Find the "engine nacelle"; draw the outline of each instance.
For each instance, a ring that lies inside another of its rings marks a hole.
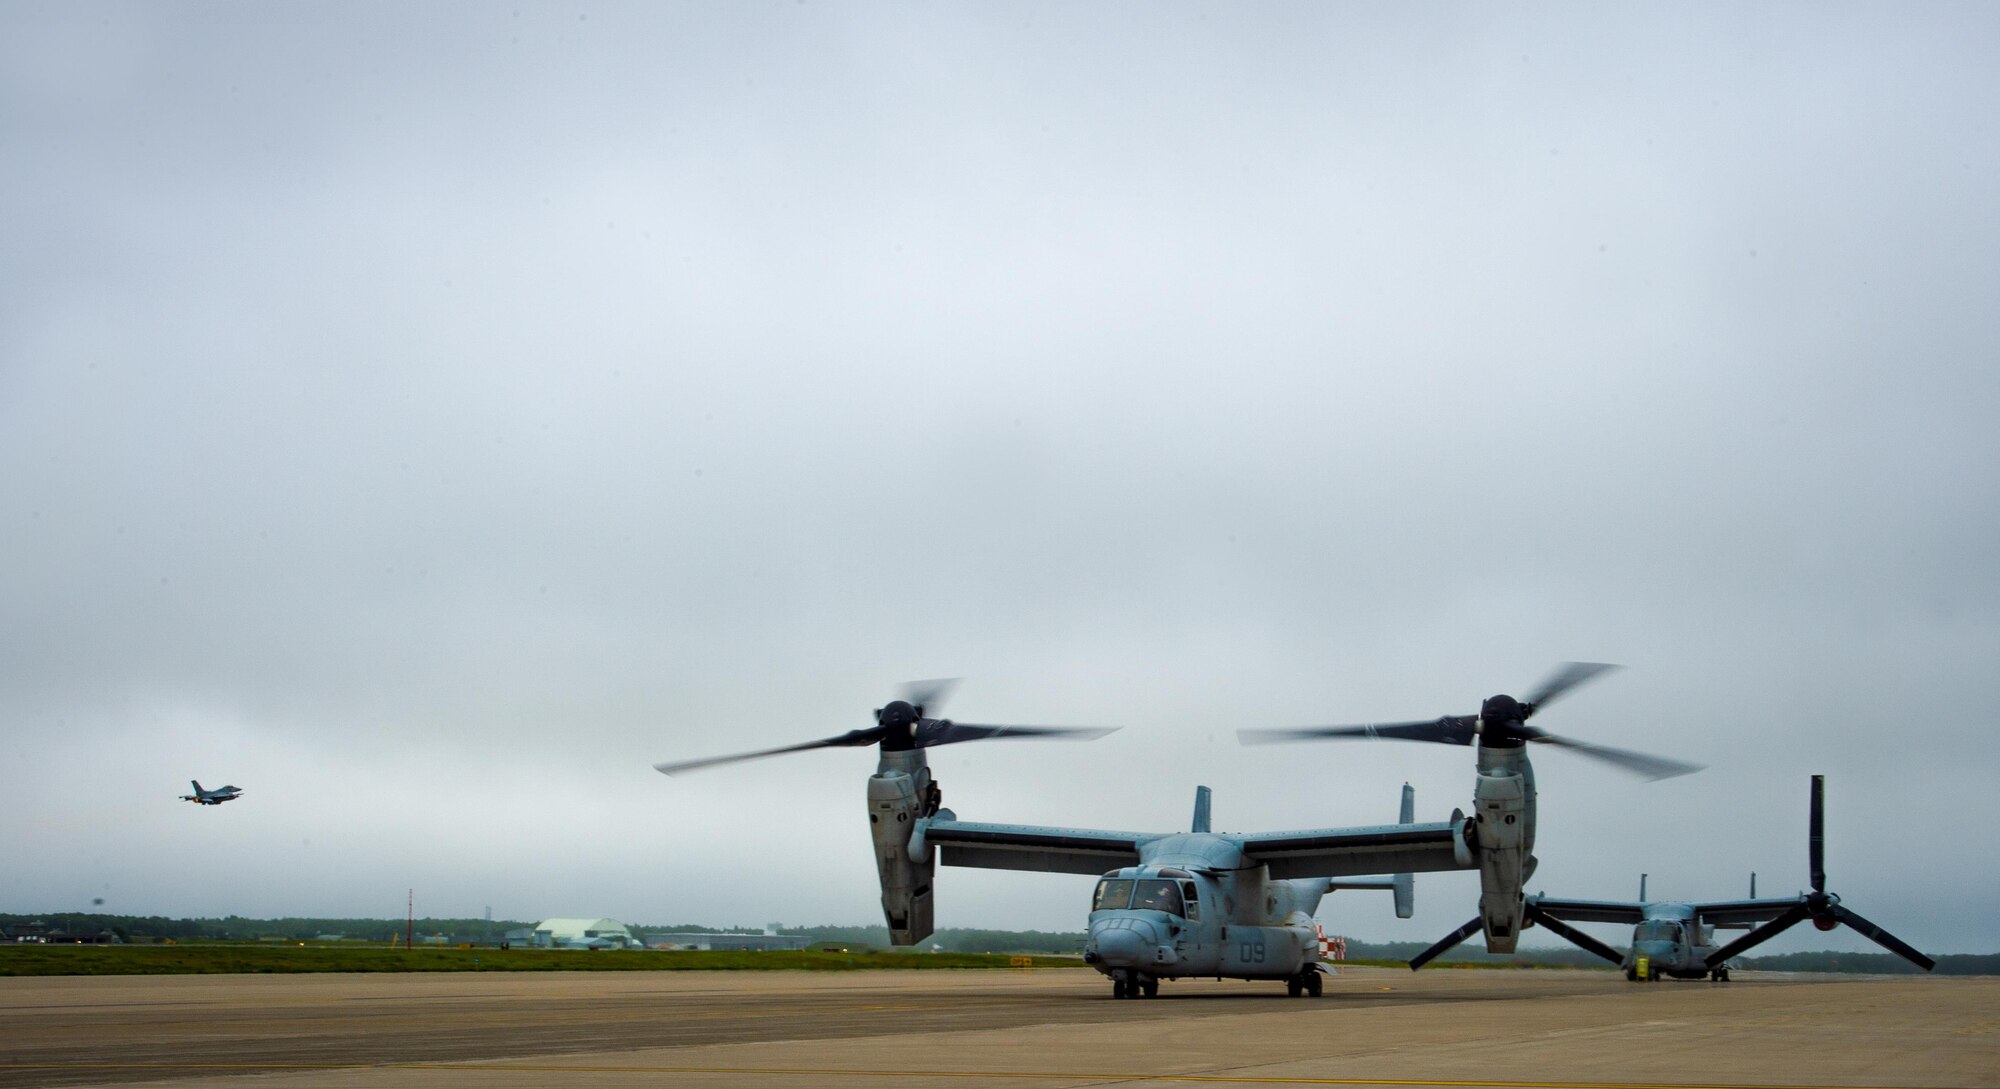
[[[917,821],[935,811],[940,797],[921,750],[882,753],[878,771],[868,781],[868,804],[871,834],[882,892],[882,904],[893,945],[911,946],[933,933],[932,887],[935,870],[935,854],[926,849],[914,860],[908,848]]]
[[[1475,785],[1475,835],[1481,881],[1480,914],[1489,952],[1507,953],[1515,950],[1523,918],[1523,886],[1532,868],[1530,852],[1531,788],[1522,774],[1491,774],[1481,771]]]

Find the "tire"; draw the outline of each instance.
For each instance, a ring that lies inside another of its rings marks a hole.
[[[1157,997],[1159,989],[1159,981],[1156,979],[1150,979],[1145,981],[1142,985],[1144,997],[1150,999]]]
[[[1113,992],[1112,997],[1115,999],[1125,999],[1127,996],[1127,983],[1121,978],[1114,978],[1113,983]]]
[[[1299,978],[1295,977],[1287,980],[1287,992],[1289,997],[1297,998],[1301,996],[1303,992],[1303,983]]]
[[[1306,978],[1306,989],[1309,996],[1316,998],[1321,997],[1323,989],[1323,980],[1319,973],[1315,972]]]

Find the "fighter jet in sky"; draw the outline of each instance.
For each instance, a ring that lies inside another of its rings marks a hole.
[[[190,801],[200,805],[217,805],[238,798],[241,793],[240,789],[232,785],[228,785],[212,790],[203,789],[198,781],[190,780],[195,794],[181,796],[180,800]]]

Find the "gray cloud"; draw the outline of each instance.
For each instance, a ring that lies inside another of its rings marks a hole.
[[[1465,754],[1411,746],[1238,750],[1236,727],[1439,714],[1533,682],[1554,660],[1598,657],[1632,666],[1566,703],[1552,729],[1710,763],[1700,777],[1641,787],[1559,753],[1542,760],[1544,885],[1569,896],[1625,896],[1644,869],[1671,895],[1731,895],[1754,868],[1771,889],[1801,880],[1805,776],[1831,776],[1834,884],[1872,917],[1936,952],[1990,948],[1974,909],[2000,890],[1929,845],[1979,821],[1983,679],[2000,647],[1993,378],[1996,149],[1984,115],[1997,22],[1981,7],[1471,11],[1125,5],[919,11],[875,6],[12,6],[0,38],[0,502],[11,578],[0,583],[0,697],[17,734],[6,801],[18,910],[59,910],[104,894],[114,910],[390,915],[413,884],[439,914],[605,912],[638,920],[866,922],[876,912],[858,819],[866,754],[835,753],[669,782],[648,763],[844,731],[909,676],[968,674],[954,710],[970,718],[1127,724],[1094,746],[959,746],[935,760],[956,809],[978,819],[1177,828],[1197,780],[1218,787],[1218,821],[1241,829],[1380,821],[1408,778],[1430,814],[1465,802]],[[948,872],[941,924],[1075,927],[1083,889],[1063,878]],[[1466,878],[1423,878],[1418,922],[1336,896],[1332,925],[1369,937],[1427,937],[1465,914]],[[169,804],[189,774],[236,781],[246,801],[214,812]],[[221,895],[190,875],[249,868],[254,885]],[[773,898],[772,871],[825,894]]]

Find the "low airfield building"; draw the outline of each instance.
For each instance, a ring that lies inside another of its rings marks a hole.
[[[786,951],[802,950],[812,944],[812,938],[804,935],[782,935],[768,932],[763,934],[739,933],[678,933],[654,933],[651,937],[650,948],[672,950]]]
[[[632,949],[770,951],[803,950],[812,944],[812,938],[804,935],[780,935],[772,927],[764,933],[725,933],[657,932],[650,935],[650,941],[643,941],[624,924],[609,918],[558,917],[546,919],[532,927],[507,931],[503,939],[503,945],[518,948],[586,949]]]
[[[529,945],[540,948],[595,949],[638,949],[644,946],[624,924],[609,918],[564,918],[545,919],[534,928]]]

